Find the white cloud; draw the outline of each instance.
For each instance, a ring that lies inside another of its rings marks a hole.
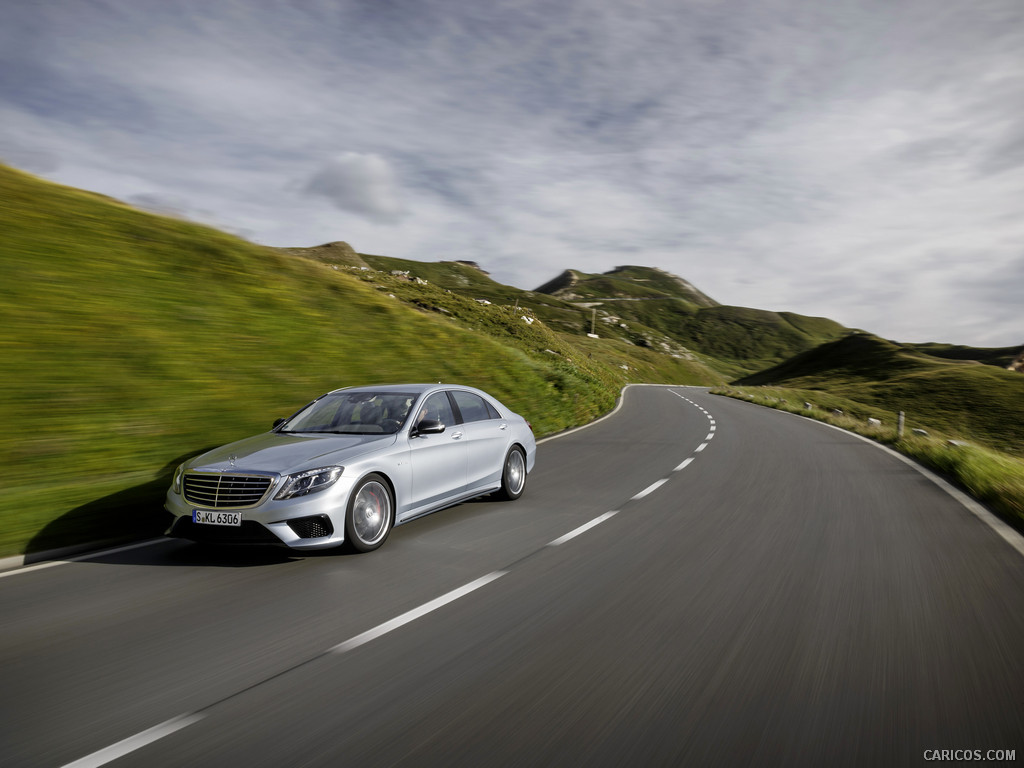
[[[356,213],[378,222],[393,222],[399,220],[405,211],[401,203],[398,183],[392,167],[380,156],[347,152],[339,155],[326,164],[312,176],[304,187],[304,191],[311,195],[324,197],[339,209]]]

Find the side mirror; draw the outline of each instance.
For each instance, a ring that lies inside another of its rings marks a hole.
[[[424,419],[420,421],[412,431],[411,436],[414,437],[419,435],[436,434],[443,433],[446,429],[443,423],[437,420]]]
[[[285,418],[279,418],[274,421],[273,425],[273,429],[277,429],[280,425],[284,423],[286,420]]]

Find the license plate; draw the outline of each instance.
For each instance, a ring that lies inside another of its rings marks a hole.
[[[240,526],[242,521],[241,512],[230,512],[194,509],[192,515],[193,522],[199,524],[227,526]]]

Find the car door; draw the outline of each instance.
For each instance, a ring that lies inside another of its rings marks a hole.
[[[409,439],[411,474],[411,490],[404,516],[411,516],[444,503],[448,499],[458,496],[465,491],[467,475],[468,446],[463,429],[458,423],[446,391],[431,393],[418,405]],[[425,419],[440,421],[446,430],[438,434],[416,434],[415,426]]]
[[[508,421],[502,419],[496,409],[475,393],[453,389],[452,394],[463,423],[464,439],[468,444],[467,490],[490,487],[500,483],[506,451],[510,443],[510,431]]]

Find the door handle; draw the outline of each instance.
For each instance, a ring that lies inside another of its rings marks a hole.
[[[506,430],[508,426],[507,423],[501,423],[499,427],[500,430]]]
[[[462,438],[464,433],[460,431],[461,432],[458,432],[452,433],[451,437],[453,440],[457,440]]]

